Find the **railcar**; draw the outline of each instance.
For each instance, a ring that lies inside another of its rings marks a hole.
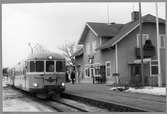
[[[56,94],[60,94],[65,91],[65,58],[60,55],[61,54],[51,53],[42,53],[38,54],[34,54],[30,56],[26,59],[24,61],[20,62],[10,70],[11,78],[12,81],[11,84],[16,87],[23,90],[30,92],[34,94],[49,95]]]

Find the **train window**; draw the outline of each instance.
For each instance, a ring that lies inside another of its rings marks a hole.
[[[46,72],[54,72],[54,61],[46,61]]]
[[[65,61],[56,61],[56,72],[65,72]]]
[[[35,61],[30,61],[30,72],[35,72]]]
[[[44,61],[36,61],[36,72],[44,72]]]

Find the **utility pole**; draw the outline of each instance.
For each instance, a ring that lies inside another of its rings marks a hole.
[[[158,86],[162,86],[161,74],[161,70],[160,59],[160,43],[159,30],[159,26],[158,13],[158,4],[156,1],[155,5],[156,9],[156,23],[157,37],[157,53],[158,67]]]
[[[141,74],[142,82],[142,86],[144,86],[144,69],[143,56],[143,45],[142,32],[142,20],[141,7],[141,2],[139,2],[139,22],[140,24],[139,31],[140,45],[140,50],[141,64]]]

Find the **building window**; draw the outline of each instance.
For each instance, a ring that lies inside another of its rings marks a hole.
[[[143,47],[145,43],[147,39],[148,41],[149,39],[149,35],[147,34],[142,34],[142,45]],[[137,48],[140,48],[140,44],[141,40],[140,38],[140,34],[137,34]]]
[[[152,61],[151,62],[151,76],[158,75],[158,61],[154,61],[156,60]]]
[[[111,63],[112,62],[108,61],[106,63],[106,76],[111,76]]]
[[[161,34],[160,37],[160,46],[161,48],[165,48],[165,34]]]
[[[85,68],[85,76],[88,77],[90,76],[89,68]]]
[[[95,66],[95,76],[100,76],[100,66]]]

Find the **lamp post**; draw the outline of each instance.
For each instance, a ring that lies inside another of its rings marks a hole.
[[[28,43],[28,45],[31,49],[31,54],[33,54],[33,49],[30,43]]]

